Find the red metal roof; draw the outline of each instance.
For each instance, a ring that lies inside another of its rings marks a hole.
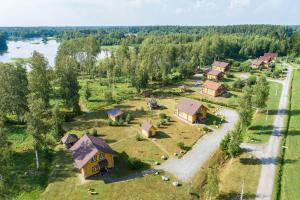
[[[217,90],[222,87],[222,84],[220,83],[208,80],[207,80],[203,83],[203,87],[206,88],[214,90]]]
[[[263,64],[263,60],[258,59],[255,59],[251,60],[251,65],[254,65],[259,66]]]

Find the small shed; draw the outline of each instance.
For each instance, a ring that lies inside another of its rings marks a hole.
[[[223,79],[224,75],[224,73],[220,71],[216,70],[210,70],[207,74],[207,79],[212,80],[218,80],[216,81]]]
[[[65,145],[68,149],[74,145],[79,139],[77,136],[78,135],[72,134],[66,134],[65,136],[61,138],[61,143]]]
[[[124,113],[124,112],[117,108],[114,108],[114,109],[107,111],[107,114],[108,116],[111,120],[116,121],[120,119],[120,118]]]
[[[156,129],[150,122],[144,122],[141,127],[142,131],[142,133],[145,137],[149,138],[155,135]]]
[[[226,62],[216,61],[214,61],[212,65],[212,69],[215,70],[223,72],[226,72],[230,70],[230,64]]]
[[[227,90],[223,84],[208,80],[206,80],[203,84],[202,89],[202,93],[205,94],[215,97],[225,94],[227,91]]]

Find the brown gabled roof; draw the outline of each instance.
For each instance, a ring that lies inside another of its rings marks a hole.
[[[272,58],[274,58],[278,57],[278,53],[264,53],[264,56],[268,56]]]
[[[251,65],[254,65],[259,66],[263,64],[263,60],[258,59],[255,59],[251,60]]]
[[[212,65],[218,67],[220,67],[225,68],[229,66],[229,63],[218,61],[214,61]]]
[[[77,141],[78,141],[78,139],[77,135],[73,134],[66,134],[65,136],[61,138],[61,142],[64,144],[73,143]]]
[[[272,58],[269,56],[260,56],[259,60],[264,61],[262,62],[267,62],[267,63],[271,61]]]
[[[70,149],[71,152],[76,166],[80,170],[86,163],[90,161],[93,156],[99,151],[104,153],[111,154],[115,155],[116,154],[104,140],[100,138],[88,135],[85,135],[79,139]]]
[[[144,122],[141,127],[141,128],[147,132],[152,128],[153,128],[153,125],[149,122]]]
[[[202,105],[202,104],[196,101],[189,99],[184,99],[180,101],[176,106],[177,109],[186,113],[190,115],[194,115],[199,109]]]
[[[217,90],[223,86],[221,85],[223,84],[219,83],[213,81],[207,80],[203,83],[203,87],[206,88],[214,90]]]
[[[211,70],[207,73],[207,75],[220,76],[218,75],[222,74],[222,72],[217,70]]]

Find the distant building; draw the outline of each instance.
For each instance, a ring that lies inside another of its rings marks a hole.
[[[218,61],[214,61],[212,65],[212,69],[215,70],[219,71],[224,73],[230,70],[230,64],[225,62]]]
[[[88,135],[85,135],[79,139],[70,149],[75,163],[76,168],[82,173],[85,178],[89,177],[103,171],[104,172],[109,169],[114,167],[114,158],[113,158],[116,154],[110,147],[103,139]]]
[[[268,56],[261,56],[260,55],[259,60],[262,61],[266,68],[267,66],[268,68],[268,64],[272,61],[272,57]]]
[[[223,79],[224,75],[224,73],[220,71],[216,70],[210,70],[207,74],[207,79],[211,80],[215,80],[218,81]]]
[[[144,122],[141,127],[142,131],[142,133],[145,137],[149,138],[155,135],[156,128],[149,122]]]
[[[73,134],[66,134],[65,136],[61,138],[61,143],[65,145],[67,149],[68,148],[69,149],[71,147],[78,141],[78,139],[77,135]]]
[[[262,60],[258,59],[254,59],[252,60],[251,61],[251,68],[253,69],[257,69],[264,66],[264,62]]]
[[[199,122],[200,121],[204,120],[207,116],[207,107],[206,107],[199,102],[189,99],[182,99],[176,106],[176,111],[175,113],[179,118],[191,123]]]
[[[119,109],[118,108],[114,108],[114,109],[107,111],[107,114],[110,119],[114,121],[118,121],[120,118],[124,113],[125,112],[123,112]]]
[[[223,84],[208,80],[206,80],[203,84],[202,89],[202,93],[205,94],[215,97],[219,96],[227,92],[227,90]]]

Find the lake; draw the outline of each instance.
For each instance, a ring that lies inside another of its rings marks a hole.
[[[54,66],[55,57],[60,43],[53,39],[49,39],[47,43],[43,43],[42,38],[39,38],[30,40],[8,41],[8,44],[7,42],[8,50],[5,52],[0,54],[0,62],[10,62],[12,59],[17,58],[28,58],[32,56],[33,51],[38,51],[38,52],[43,54],[47,59],[50,65],[50,66]],[[111,52],[104,50],[103,50],[98,54],[97,59],[102,59],[111,55]]]

